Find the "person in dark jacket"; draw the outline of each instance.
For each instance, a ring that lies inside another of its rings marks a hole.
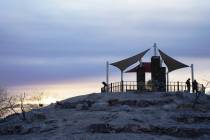
[[[197,93],[198,91],[198,84],[196,80],[194,80],[192,84],[193,92],[193,93]]]
[[[191,83],[190,82],[190,77],[186,82],[187,87],[187,91],[190,92]]]

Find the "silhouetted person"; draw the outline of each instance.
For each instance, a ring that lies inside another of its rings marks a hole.
[[[108,85],[106,82],[102,82],[102,83],[104,86],[105,87],[109,86]]]
[[[103,86],[104,86],[101,91],[102,92],[107,92],[108,88],[108,84],[106,82],[102,82]]]
[[[205,86],[202,84],[201,90],[203,94],[204,93],[205,95],[205,90],[206,90]]]
[[[191,83],[190,82],[190,77],[186,82],[187,87],[187,91],[190,92]]]
[[[192,83],[192,85],[193,93],[197,93],[198,91],[198,84],[196,80],[195,79]]]

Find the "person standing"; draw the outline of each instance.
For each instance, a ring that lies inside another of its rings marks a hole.
[[[196,80],[194,80],[192,84],[193,92],[193,93],[197,93],[198,91],[198,84]]]
[[[186,82],[187,87],[187,91],[190,92],[191,83],[190,82],[190,77]]]

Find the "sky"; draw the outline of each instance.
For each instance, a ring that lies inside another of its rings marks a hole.
[[[0,0],[0,85],[10,90],[21,92],[25,91],[30,92],[34,91],[39,92],[43,91],[54,96],[68,97],[93,92],[100,92],[101,82],[105,80],[105,61],[113,62],[130,56],[152,47],[155,41],[158,47],[171,56],[187,64],[195,64],[196,77],[201,82],[205,82],[205,80],[210,80],[210,66],[208,65],[210,58],[210,0],[204,0],[200,1],[196,0],[111,0],[39,0],[34,1],[30,0]],[[169,76],[173,80],[184,80],[190,76],[189,69],[183,69],[173,73]],[[115,68],[111,67],[111,80],[115,81],[119,81],[119,71]],[[152,52],[145,57],[148,61]],[[128,75],[126,79],[131,79]]]

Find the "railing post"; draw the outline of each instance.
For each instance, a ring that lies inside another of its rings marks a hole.
[[[117,92],[120,92],[121,88],[120,90],[120,83],[119,81],[116,85],[116,88]]]
[[[174,93],[176,90],[176,84],[175,86],[176,83],[174,81]]]
[[[116,92],[116,85],[117,84],[113,83],[113,92]]]
[[[167,84],[166,89],[167,87],[167,92],[169,92],[169,73],[168,71],[166,77],[167,75]]]
[[[109,62],[107,60],[106,65],[106,82],[108,86],[107,88],[107,92],[109,92]]]
[[[123,71],[121,71],[121,84],[120,82],[121,86],[121,92],[125,91],[123,89]]]
[[[177,83],[177,90],[179,93],[179,80]]]
[[[112,82],[110,85],[110,91],[112,94]]]
[[[120,88],[121,86],[121,92],[125,91],[123,89],[123,82],[122,80],[120,86],[121,84]]]
[[[183,92],[183,83],[181,83],[181,92]]]

